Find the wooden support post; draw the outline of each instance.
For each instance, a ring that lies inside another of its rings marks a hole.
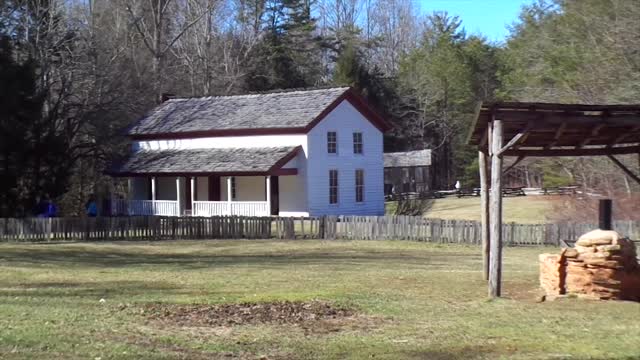
[[[630,177],[639,184],[640,184],[640,177],[635,174],[629,169],[613,155],[607,155],[610,160],[617,166],[622,170],[624,171],[626,175]]]
[[[497,119],[493,119],[492,124],[492,133],[490,146],[491,150],[491,175],[490,206],[490,217],[489,221],[490,227],[490,254],[489,277],[489,296],[493,298],[501,296],[501,276],[502,254],[502,158],[500,152],[502,147],[503,135],[503,130],[502,121]]]
[[[151,189],[152,199],[150,200],[156,201],[157,197],[156,192],[157,187],[156,184],[156,177],[152,177],[151,180]]]
[[[480,189],[481,201],[481,235],[482,243],[483,265],[483,271],[484,279],[488,281],[489,275],[489,245],[490,241],[489,234],[489,197],[488,174],[488,166],[487,155],[485,152],[479,151],[479,167],[481,190]]]
[[[271,177],[272,176],[268,175],[265,178],[265,189],[266,193],[267,211],[267,216],[271,216]]]
[[[612,199],[603,199],[599,201],[599,229],[604,230],[612,230]]]

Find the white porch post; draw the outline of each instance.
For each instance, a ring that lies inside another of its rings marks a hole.
[[[129,177],[127,180],[127,197],[126,201],[122,202],[122,204],[123,208],[118,210],[120,211],[124,214],[128,215],[132,215],[130,207],[131,207],[131,200],[133,200],[134,194],[134,183],[133,178]]]
[[[232,203],[231,205],[232,199],[232,177],[230,176],[228,177],[227,178],[227,197],[228,209],[229,215],[232,215]]]
[[[129,177],[128,179],[127,177],[127,200],[132,200],[133,198],[133,178]]]
[[[176,177],[176,192],[177,210],[177,215],[180,216],[181,209],[181,205],[180,186],[180,177]]]
[[[195,198],[195,185],[196,187],[195,181],[195,177],[191,177],[190,180],[190,185],[191,205],[191,214],[192,216],[195,215],[195,205],[194,203],[196,199]]]
[[[266,189],[266,193],[267,211],[267,216],[271,216],[271,177],[272,176],[268,175],[265,177]]]
[[[156,193],[156,187],[157,189],[156,182],[156,177],[152,177],[151,180],[151,191],[152,199],[150,200],[156,201],[157,198]]]

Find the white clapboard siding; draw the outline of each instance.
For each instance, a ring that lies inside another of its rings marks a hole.
[[[307,173],[308,203],[310,216],[327,215],[384,215],[383,160],[383,137],[381,132],[346,100],[338,106],[310,131],[308,135],[308,164]],[[337,205],[329,204],[329,181],[328,174],[330,169],[337,169],[339,177],[339,200]],[[355,169],[364,169],[364,203],[355,203]],[[329,131],[337,131],[338,154],[327,154],[327,135]],[[363,154],[353,154],[353,132],[361,132],[363,136]]]

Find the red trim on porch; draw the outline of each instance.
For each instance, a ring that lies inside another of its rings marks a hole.
[[[274,173],[273,172],[282,168],[282,166],[286,165],[288,162],[296,157],[298,153],[302,148],[302,146],[296,146],[292,151],[283,157],[274,164],[269,170],[269,174],[274,175]]]
[[[218,175],[212,175],[208,177],[209,181],[208,182],[209,189],[208,190],[208,201],[219,201],[221,200],[220,191],[221,185],[220,176]]]
[[[275,170],[270,172],[270,175],[275,176],[283,176],[296,175],[298,174],[298,170],[294,168],[288,168],[286,169],[281,169]]]

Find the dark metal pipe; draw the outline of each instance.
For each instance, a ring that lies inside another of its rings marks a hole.
[[[599,201],[599,228],[603,230],[612,230],[612,199],[604,199]]]

